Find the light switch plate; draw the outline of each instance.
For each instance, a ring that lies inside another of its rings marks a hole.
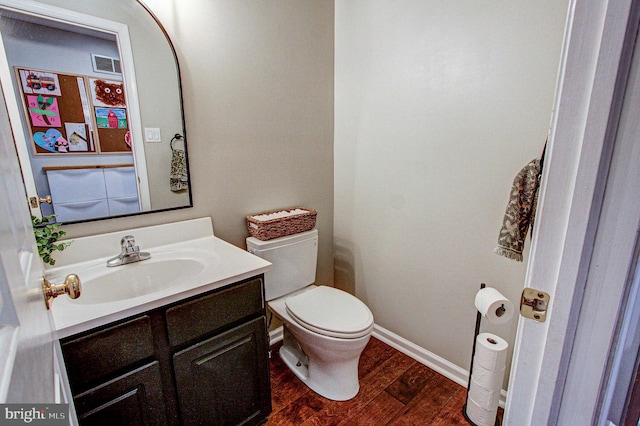
[[[144,128],[145,134],[145,142],[161,142],[161,139],[160,128]]]

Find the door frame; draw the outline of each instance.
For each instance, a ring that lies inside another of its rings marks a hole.
[[[588,357],[576,357],[585,330],[595,342],[605,342],[604,348],[607,352],[617,331],[596,325],[592,329],[584,330],[586,318],[583,308],[590,308],[591,287],[587,287],[591,267],[596,243],[596,231],[615,221],[615,217],[602,217],[603,203],[631,57],[637,21],[637,13],[632,0],[570,0],[550,132],[535,229],[532,236],[531,253],[524,285],[550,293],[551,301],[546,323],[539,323],[519,318],[505,414],[505,425],[561,425],[565,418],[571,417],[572,424],[591,424],[597,415],[602,379],[586,383],[579,378],[595,359]],[[625,285],[618,285],[615,290],[602,295],[606,311],[617,317],[617,303],[623,295]],[[639,209],[631,201],[618,210],[627,214],[636,214],[624,209]],[[579,394],[568,394],[580,382]],[[588,418],[587,422],[576,421],[576,415]],[[597,368],[601,371],[606,370],[607,360]]]

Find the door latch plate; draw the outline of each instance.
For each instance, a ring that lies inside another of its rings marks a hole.
[[[521,298],[520,305],[520,312],[522,316],[540,322],[545,322],[550,299],[549,293],[530,288],[524,288]]]

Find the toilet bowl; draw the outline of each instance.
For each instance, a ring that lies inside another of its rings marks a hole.
[[[280,355],[284,362],[300,380],[317,393],[329,399],[342,401],[353,398],[359,392],[358,371],[358,364],[360,356],[370,338],[373,328],[373,317],[366,305],[346,292],[325,286],[310,286],[291,295],[270,301],[268,305],[274,314],[282,320],[284,337]],[[350,310],[331,309],[337,305],[344,307],[350,306]],[[313,304],[313,300],[317,300],[314,307],[307,311],[301,309]],[[300,313],[303,318],[299,318],[295,313]]]
[[[314,285],[317,254],[317,229],[302,233],[263,242],[253,237],[247,238],[247,247],[249,251],[272,262],[274,268],[265,274],[265,293],[269,308],[283,323],[283,344],[279,353],[285,363],[299,379],[315,392],[329,399],[341,401],[353,398],[359,392],[358,365],[360,356],[370,338],[374,324],[373,315],[367,306],[353,295],[332,287]]]

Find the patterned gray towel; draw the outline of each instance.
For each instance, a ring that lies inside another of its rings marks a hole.
[[[188,177],[186,161],[186,154],[184,150],[172,149],[171,167],[170,176],[170,189],[174,192],[179,192],[188,189]]]
[[[514,178],[509,200],[498,239],[498,246],[494,249],[494,253],[498,254],[517,261],[523,261],[522,251],[529,227],[533,228],[537,201],[537,195],[540,181],[541,167],[540,159],[534,159],[525,166]]]

